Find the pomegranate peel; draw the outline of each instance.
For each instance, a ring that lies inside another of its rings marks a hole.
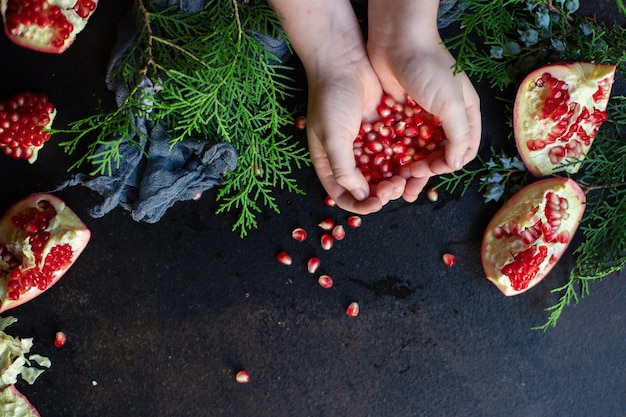
[[[33,405],[28,400],[14,385],[12,385],[0,391],[0,411],[6,412],[1,415],[8,415],[16,417],[40,417],[40,415]]]
[[[616,69],[615,65],[605,65],[582,62],[575,63],[553,64],[537,69],[526,76],[518,88],[513,111],[513,122],[516,145],[522,159],[529,172],[537,177],[546,176],[558,171],[577,173],[600,127],[607,118],[606,110],[608,103]]]
[[[481,248],[481,259],[486,278],[495,284],[504,295],[511,296],[522,293],[536,285],[551,271],[567,248],[576,231],[585,209],[586,197],[579,185],[573,180],[566,178],[548,178],[526,186],[512,196],[490,221],[483,236]]]
[[[74,263],[88,243],[91,233],[74,212],[61,199],[49,194],[32,194],[12,206],[0,219],[0,313],[24,303],[40,295],[57,282]]]
[[[0,0],[0,10],[2,15],[6,36],[14,43],[20,46],[40,52],[60,54],[69,48],[74,41],[77,34],[83,30],[98,4],[98,0]]]
[[[36,161],[39,151],[50,138],[49,130],[56,114],[56,110],[53,104],[49,102],[47,95],[27,92],[23,92],[15,95],[7,100],[0,102],[0,149],[6,155],[14,159],[25,159],[32,163]]]

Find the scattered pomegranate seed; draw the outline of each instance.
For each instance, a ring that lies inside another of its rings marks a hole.
[[[332,235],[334,239],[339,240],[343,240],[345,237],[345,230],[343,226],[341,225],[337,225],[333,228],[332,232]]]
[[[327,289],[331,288],[333,286],[333,282],[332,278],[328,275],[322,275],[318,278],[318,282],[321,287]]]
[[[65,345],[67,339],[65,333],[61,331],[57,331],[59,332],[56,332],[54,342],[55,347],[59,348]]]
[[[237,372],[235,378],[237,382],[241,384],[245,384],[249,382],[250,378],[250,375],[248,371],[244,370],[241,370]]]
[[[428,199],[432,202],[434,202],[438,201],[439,193],[437,189],[436,188],[430,187],[427,191],[427,195]]]
[[[314,257],[310,258],[307,264],[308,270],[311,274],[315,273],[319,267],[321,263],[320,259],[317,257]]]
[[[443,261],[446,266],[450,267],[454,265],[456,261],[456,257],[453,255],[449,253],[445,253],[443,256]]]
[[[297,228],[292,231],[292,236],[295,240],[300,241],[300,242],[305,240],[307,236],[307,232],[302,228]]]
[[[348,217],[347,222],[348,226],[352,228],[357,228],[361,226],[362,222],[362,221],[361,217],[355,215],[353,216]]]
[[[328,231],[332,230],[335,225],[334,219],[328,218],[318,224],[318,226],[324,230]]]
[[[195,194],[192,198],[194,201],[198,201],[200,200],[202,196],[202,192],[199,192]]]
[[[295,120],[295,127],[300,130],[304,130],[306,127],[306,117],[301,115],[302,116],[298,116]]]
[[[277,256],[277,260],[281,263],[285,265],[291,265],[292,263],[292,259],[290,255],[286,252],[284,251],[280,251]]]
[[[325,234],[321,236],[321,245],[324,250],[330,250],[332,247],[333,246],[334,240],[331,235]]]
[[[330,206],[328,207],[333,207],[337,204],[336,203],[332,197],[328,196],[326,196],[324,200],[325,205]]]
[[[351,302],[348,306],[346,310],[346,315],[350,316],[351,317],[356,317],[359,313],[359,304],[356,302]]]

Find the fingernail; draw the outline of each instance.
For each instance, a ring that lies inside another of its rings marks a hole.
[[[461,169],[463,166],[463,162],[462,158],[456,158],[453,163],[454,165],[454,169],[457,170]]]
[[[356,189],[357,190],[354,190],[353,195],[357,201],[362,201],[367,198],[367,193],[365,190],[361,189]]]

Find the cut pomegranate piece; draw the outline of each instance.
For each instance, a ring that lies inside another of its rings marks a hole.
[[[2,414],[6,416],[33,417],[40,417],[40,415],[33,405],[28,400],[22,393],[18,391],[15,385],[11,385],[0,391],[0,410],[1,410],[9,414]]]
[[[443,146],[445,136],[439,120],[434,116],[427,112],[412,99],[407,99],[406,103],[398,103],[390,96],[384,94],[378,107],[379,119],[369,122],[363,122],[353,144],[353,149],[356,165],[369,183],[376,184],[395,175],[399,174],[401,168],[413,162],[426,158],[430,153]]]
[[[608,103],[616,69],[615,65],[603,65],[578,63],[555,64],[543,67],[532,72],[523,80],[518,90],[513,111],[514,132],[517,148],[529,172],[537,177],[546,176],[558,171],[577,172],[602,124],[607,118],[606,110]]]
[[[74,42],[76,35],[84,29],[89,19],[97,7],[98,0],[0,0],[0,9],[3,18],[5,33],[11,41],[20,46],[41,52],[61,54]]]
[[[548,178],[528,185],[511,197],[492,219],[487,227],[482,240],[481,253],[482,264],[487,278],[494,283],[503,294],[509,296],[520,294],[539,283],[551,270],[566,250],[576,230],[584,212],[586,198],[580,186],[569,178]]]
[[[77,259],[89,242],[90,232],[74,212],[66,206],[62,200],[50,194],[33,194],[13,205],[0,220],[0,313],[35,298],[55,284]]]
[[[49,131],[56,113],[56,109],[45,94],[38,94],[25,92],[15,95],[7,100],[0,102],[0,150],[13,159],[26,159],[31,163],[35,163],[39,151],[50,137]]]

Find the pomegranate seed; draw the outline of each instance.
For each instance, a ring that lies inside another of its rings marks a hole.
[[[235,378],[237,382],[241,384],[245,384],[249,382],[250,378],[250,375],[248,371],[244,370],[241,370],[237,372]]]
[[[313,257],[308,260],[307,266],[308,270],[310,274],[312,274],[316,272],[319,267],[321,263],[320,259],[317,257]]]
[[[333,228],[332,233],[332,235],[335,240],[343,240],[345,237],[345,230],[343,226],[341,225],[337,225]]]
[[[453,255],[449,253],[445,253],[443,256],[443,261],[446,266],[450,267],[454,265],[456,261],[456,257]]]
[[[324,200],[325,205],[329,207],[333,207],[337,204],[336,203],[332,197],[328,196],[326,196]]]
[[[292,259],[290,255],[286,252],[285,251],[281,251],[277,256],[277,260],[281,263],[285,265],[291,265],[292,263]]]
[[[324,230],[329,231],[333,229],[335,225],[334,219],[328,218],[318,224],[318,226]]]
[[[356,302],[351,302],[348,306],[346,310],[346,315],[348,315],[350,317],[356,317],[359,313],[359,304]]]
[[[427,195],[428,199],[432,202],[434,202],[438,201],[439,194],[437,189],[432,187],[429,187],[427,191]]]
[[[306,127],[306,117],[304,116],[298,116],[295,120],[295,127],[300,130],[304,130]]]
[[[54,342],[55,347],[59,348],[65,345],[67,339],[65,333],[61,331],[57,331],[59,332],[56,332]]]
[[[361,217],[355,215],[353,216],[348,217],[347,222],[348,226],[352,228],[357,228],[361,226],[362,222],[362,221]]]
[[[305,240],[307,236],[307,232],[302,228],[297,228],[292,231],[292,237],[296,240],[301,242]]]
[[[332,248],[334,241],[331,235],[325,234],[321,236],[321,245],[324,250],[329,250]]]
[[[321,275],[318,279],[318,284],[323,288],[328,289],[332,287],[333,286],[333,282],[332,278],[328,275]]]

